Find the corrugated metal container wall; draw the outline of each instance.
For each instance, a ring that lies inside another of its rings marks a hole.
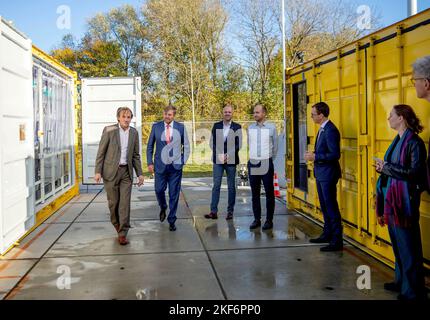
[[[81,79],[82,95],[82,168],[83,175],[82,184],[95,184],[94,177],[95,164],[98,148],[104,127],[110,125],[117,123],[116,112],[119,107],[127,107],[131,109],[133,113],[133,118],[130,125],[136,128],[139,134],[140,150],[142,149],[142,127],[141,104],[141,77],[114,77],[110,78],[85,78]]]
[[[33,170],[34,165],[33,130],[33,116],[31,82],[32,77],[31,41],[0,17],[0,147],[0,255],[4,252],[18,240],[34,223],[34,200],[33,196],[34,184]]]
[[[79,151],[76,146],[78,130],[77,119],[78,108],[76,91],[77,73],[70,70],[36,47],[31,45],[31,41],[0,18],[0,29],[1,33],[0,44],[0,102],[1,128],[2,134],[0,156],[0,236],[0,254],[4,254],[71,199],[79,193],[79,185],[76,162],[79,157]]]
[[[375,209],[375,195],[377,175],[373,166],[373,157],[383,157],[396,132],[390,128],[387,119],[389,112],[395,104],[402,103],[410,104],[423,122],[426,128],[420,136],[427,142],[429,138],[430,129],[430,104],[426,101],[417,98],[414,87],[411,83],[412,63],[418,58],[430,54],[430,9],[417,15],[365,37],[354,43],[287,71],[287,109],[288,129],[287,176],[289,180],[287,191],[289,208],[297,209],[318,220],[323,221],[319,206],[312,164],[304,162],[303,155],[307,149],[313,150],[317,129],[310,117],[310,108],[315,102],[326,101],[330,107],[330,118],[341,131],[341,165],[343,178],[338,182],[338,199],[344,224],[344,233],[371,254],[392,266],[394,258],[390,244],[387,229],[379,227],[376,222]],[[421,226],[425,263],[430,264],[430,196],[423,192],[421,206]]]

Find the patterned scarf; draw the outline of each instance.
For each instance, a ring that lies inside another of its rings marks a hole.
[[[399,180],[394,178],[381,175],[378,179],[377,186],[376,208],[378,216],[384,216],[385,223],[393,223],[397,226],[404,227],[408,227],[411,225],[412,211],[410,204],[408,186],[408,182],[404,180]],[[411,130],[407,129],[401,138],[398,136],[394,139],[384,156],[384,161],[397,165],[404,166],[406,162],[406,151],[408,142],[410,141],[414,134]],[[387,179],[385,200],[382,188],[382,179]],[[388,161],[388,156],[392,151],[391,159]]]

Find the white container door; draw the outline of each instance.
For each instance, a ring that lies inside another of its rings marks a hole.
[[[3,253],[21,237],[34,225],[34,147],[33,122],[32,61],[31,41],[0,18],[0,137],[0,253]]]
[[[103,130],[105,126],[117,123],[116,112],[119,107],[129,107],[132,111],[134,116],[131,125],[139,131],[140,150],[142,150],[141,113],[141,81],[140,77],[125,77],[123,78],[86,78],[81,80],[82,90],[82,153],[83,184],[95,184],[94,179],[95,162],[99,143]]]

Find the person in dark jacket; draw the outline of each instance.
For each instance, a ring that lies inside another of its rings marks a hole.
[[[227,104],[223,109],[223,120],[214,124],[211,133],[211,138],[210,145],[212,149],[213,173],[213,181],[212,196],[210,208],[210,213],[204,216],[208,219],[217,219],[218,215],[218,206],[220,195],[220,190],[224,171],[226,171],[228,188],[228,205],[226,219],[229,220],[233,219],[234,210],[236,195],[236,166],[240,163],[239,156],[239,152],[242,142],[242,133],[241,125],[232,121],[233,113],[233,105]]]
[[[314,122],[320,126],[315,142],[314,152],[308,152],[304,155],[305,161],[314,161],[314,175],[316,179],[317,190],[324,219],[324,226],[322,235],[314,239],[310,239],[310,243],[328,243],[330,244],[319,249],[324,252],[343,250],[343,239],[342,220],[337,200],[337,189],[336,185],[341,177],[341,169],[339,161],[340,157],[340,133],[336,126],[329,119],[330,108],[325,102],[319,102],[312,107],[311,116]]]
[[[423,131],[423,127],[412,108],[408,105],[401,104],[393,107],[388,119],[391,128],[398,132],[385,154],[384,160],[375,158],[376,171],[381,174],[377,183],[376,212],[379,226],[387,225],[395,257],[395,281],[384,285],[384,289],[399,292],[398,299],[402,300],[411,299],[420,299],[426,297],[425,289],[422,246],[419,222],[420,195],[426,187],[426,150],[424,142],[417,134]]]
[[[169,207],[169,214],[167,217],[169,224],[169,231],[177,231],[175,223],[177,219],[176,214],[178,207],[181,190],[181,186],[183,169],[190,155],[190,146],[186,129],[184,124],[175,121],[176,111],[176,106],[169,105],[164,108],[163,116],[163,120],[153,124],[148,140],[147,147],[147,156],[148,172],[155,174],[154,188],[158,203],[160,207],[159,219],[162,223],[166,218],[166,212]],[[169,190],[169,206],[167,206],[165,192],[168,186]]]

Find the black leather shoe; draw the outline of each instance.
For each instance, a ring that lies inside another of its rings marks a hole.
[[[227,217],[226,215],[226,220],[230,220],[233,219],[233,213],[232,212],[228,212]]]
[[[263,230],[268,230],[273,228],[273,222],[271,221],[266,221],[263,226],[262,229]]]
[[[250,229],[252,230],[257,228],[261,226],[261,221],[259,220],[254,220],[252,224],[250,225]]]
[[[160,212],[160,213],[159,217],[161,222],[163,222],[166,218],[166,209],[162,209]]]
[[[211,212],[209,214],[205,214],[204,217],[207,219],[216,219],[218,218],[217,213]]]
[[[331,241],[328,238],[320,236],[320,237],[312,239],[309,240],[310,243],[328,243]]]
[[[384,289],[388,291],[396,292],[400,292],[401,290],[400,285],[394,282],[390,282],[388,283],[384,283]]]
[[[342,251],[343,249],[343,245],[331,245],[330,243],[330,245],[320,248],[320,251],[323,252],[327,252]]]
[[[175,224],[170,224],[169,226],[169,230],[172,231],[176,231],[176,227]]]

